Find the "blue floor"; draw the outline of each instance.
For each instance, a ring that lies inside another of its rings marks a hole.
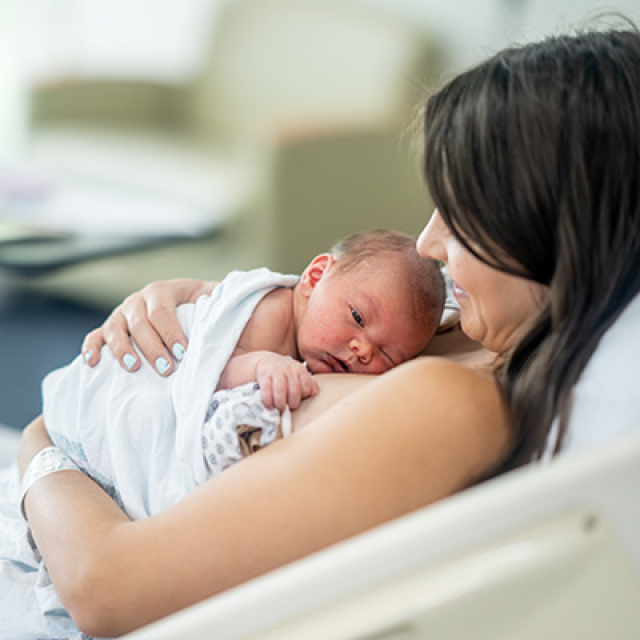
[[[20,429],[40,413],[40,384],[43,377],[51,370],[67,363],[79,353],[83,339],[87,332],[102,323],[108,312],[64,301],[42,294],[27,293],[22,290],[3,285],[0,294],[0,393],[0,424]]]

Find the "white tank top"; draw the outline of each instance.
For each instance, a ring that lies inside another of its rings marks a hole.
[[[560,454],[583,451],[640,430],[640,294],[636,296],[612,327],[605,333],[572,393],[573,406],[566,435]],[[545,459],[550,459],[557,433],[555,423],[548,441]]]

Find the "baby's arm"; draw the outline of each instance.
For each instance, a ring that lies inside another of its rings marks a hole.
[[[292,410],[297,409],[303,399],[317,394],[317,384],[304,364],[291,357],[264,350],[247,352],[238,347],[221,374],[217,389],[229,389],[255,380],[260,385],[263,402],[268,409],[275,407],[282,412],[287,405]]]

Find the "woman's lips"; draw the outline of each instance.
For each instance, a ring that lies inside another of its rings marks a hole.
[[[468,296],[467,292],[454,281],[452,287],[453,293],[456,298],[457,299],[464,298],[468,297]]]

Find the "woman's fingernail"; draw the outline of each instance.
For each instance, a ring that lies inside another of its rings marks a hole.
[[[88,364],[91,358],[91,354],[92,355],[90,350],[89,350],[82,353],[84,362]]]
[[[178,343],[175,343],[172,348],[173,354],[176,359],[176,360],[180,361],[182,360],[184,356],[185,350],[182,344]]]
[[[161,375],[167,372],[169,368],[169,363],[164,357],[160,357],[156,359],[155,364],[157,370]]]
[[[134,365],[136,364],[137,360],[137,359],[133,354],[129,353],[127,353],[123,358],[123,363],[128,370],[131,370]]]

